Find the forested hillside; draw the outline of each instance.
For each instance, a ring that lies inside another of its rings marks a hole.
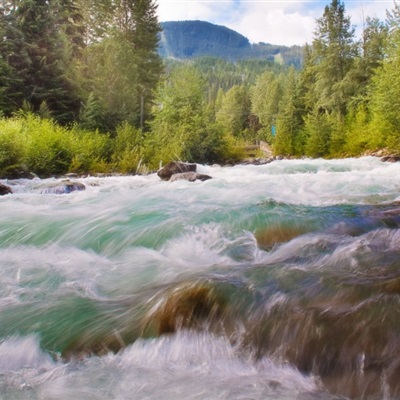
[[[333,0],[321,11],[312,42],[304,48],[302,68],[285,65],[266,59],[245,59],[234,62],[217,57],[196,57],[184,60],[162,59],[158,53],[159,39],[162,28],[157,19],[157,6],[153,0],[130,0],[87,2],[83,0],[16,0],[0,2],[0,177],[10,176],[23,167],[44,176],[69,172],[89,173],[110,172],[134,173],[157,169],[160,164],[175,159],[202,163],[233,162],[244,157],[243,148],[257,139],[268,142],[276,155],[291,157],[335,157],[358,156],[381,148],[400,155],[400,5],[395,2],[384,21],[366,17],[361,38],[357,39],[343,1]],[[237,49],[249,47],[247,40],[228,30],[226,34]]]
[[[268,61],[276,61],[286,65],[293,65],[297,67],[301,67],[302,55],[302,46],[279,46],[265,43],[251,44],[247,38],[240,34],[223,26],[216,25],[202,21],[175,21],[161,23],[163,29],[160,36],[159,54],[165,58],[172,58],[181,60],[207,56],[216,57],[231,61],[235,61],[247,59],[262,59]]]

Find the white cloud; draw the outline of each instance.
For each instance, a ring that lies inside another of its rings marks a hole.
[[[232,1],[219,0],[215,1],[193,0],[157,0],[158,8],[158,13],[160,21],[196,20],[208,21],[217,24],[221,17],[225,13],[229,13],[234,2]]]
[[[315,27],[315,20],[322,16],[325,6],[330,4],[330,0],[323,1],[319,0],[298,1],[293,0],[172,0],[158,0],[158,13],[160,21],[195,20],[201,20],[228,27],[244,35],[253,43],[262,42],[287,45],[311,43]],[[347,14],[351,17],[352,24],[357,26],[358,33],[362,28],[363,21],[367,16],[385,19],[387,9],[391,10],[393,6],[393,0],[344,0]]]
[[[315,24],[315,18],[308,15],[303,15],[298,12],[293,12],[289,13],[282,9],[266,7],[263,3],[262,6],[255,7],[243,14],[240,20],[227,24],[231,28],[245,35],[250,41],[255,43],[260,42],[265,42],[280,45],[292,45],[297,44],[302,45],[312,40]]]

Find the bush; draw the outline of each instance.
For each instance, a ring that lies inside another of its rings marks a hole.
[[[70,172],[84,173],[86,174],[102,172],[108,172],[111,167],[110,163],[112,151],[112,141],[108,135],[97,132],[85,131],[76,126],[68,132],[72,140],[72,146],[71,148],[73,155],[69,168]]]
[[[16,119],[7,119],[2,118],[0,121],[0,173],[10,167],[16,165],[22,161],[24,150],[24,142],[22,139],[21,133],[22,125],[20,120]]]

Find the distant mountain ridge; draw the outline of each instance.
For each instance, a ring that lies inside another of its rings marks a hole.
[[[161,23],[163,30],[160,35],[159,53],[163,58],[190,59],[206,56],[216,57],[231,61],[235,61],[249,59],[261,59],[278,62],[282,64],[300,67],[302,60],[302,46],[281,46],[264,43],[251,44],[246,37],[224,26],[216,25],[208,22],[195,20],[197,21],[174,21]]]

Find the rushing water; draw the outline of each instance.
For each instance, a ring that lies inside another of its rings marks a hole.
[[[367,159],[279,161],[263,166],[207,167],[198,165],[198,171],[214,178],[204,182],[162,182],[157,175],[78,179],[87,189],[62,195],[50,193],[42,188],[55,180],[5,181],[15,194],[0,197],[0,399],[230,399],[400,399],[400,202],[400,164],[382,163],[378,158]]]

